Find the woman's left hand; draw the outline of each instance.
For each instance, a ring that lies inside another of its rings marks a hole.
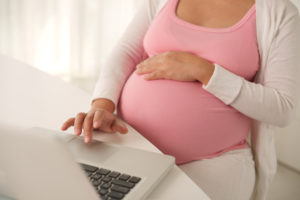
[[[197,56],[194,54],[188,52],[178,51],[168,51],[163,53],[162,53],[148,58],[137,65],[137,70],[134,72],[141,75],[143,74],[147,74],[143,77],[147,80],[162,79],[170,79],[180,81],[199,81],[206,85],[213,73],[214,69],[214,64]]]

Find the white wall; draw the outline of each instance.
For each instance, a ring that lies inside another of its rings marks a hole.
[[[279,161],[284,163],[300,171],[300,101],[296,118],[288,127],[284,128],[278,128],[276,131],[275,137],[276,143],[276,147],[278,159]],[[289,0],[292,2],[297,6],[299,11],[300,11],[300,0]]]

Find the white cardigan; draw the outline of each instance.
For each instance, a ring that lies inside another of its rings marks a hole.
[[[260,69],[256,74],[254,82],[248,81],[241,77],[225,69],[216,63],[214,72],[210,80],[206,86],[202,86],[203,88],[214,95],[228,105],[230,105],[240,112],[252,118],[251,133],[251,146],[255,160],[256,170],[256,180],[255,191],[252,199],[259,200],[265,199],[272,180],[276,172],[277,164],[273,133],[275,126],[283,127],[288,125],[294,117],[299,96],[300,76],[300,19],[298,11],[295,5],[288,0],[256,0],[256,15],[257,37],[260,56]],[[122,36],[112,50],[101,72],[92,97],[92,101],[98,98],[106,98],[112,100],[117,108],[119,99],[123,86],[130,75],[135,70],[135,66],[144,59],[145,52],[143,48],[143,38],[151,22],[168,0],[143,0],[132,21],[130,22]]]

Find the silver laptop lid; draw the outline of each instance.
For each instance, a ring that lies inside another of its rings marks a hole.
[[[65,147],[62,142],[55,137],[48,134],[32,134],[20,129],[12,127],[0,125],[0,169],[2,182],[0,186],[0,192],[5,195],[19,200],[50,200],[57,199],[61,200],[72,199],[80,200],[84,199],[95,200],[100,200],[96,192],[91,186],[88,180],[79,165],[75,165],[71,154]]]
[[[7,129],[0,128],[0,161],[6,164],[0,165],[0,170],[5,172],[4,178],[6,183],[6,187],[2,187],[5,193],[18,199],[32,200],[39,199],[100,199],[95,190],[91,185],[80,167],[75,161],[93,165],[99,167],[103,167],[141,177],[142,181],[123,199],[144,199],[167,173],[174,165],[174,157],[159,154],[116,145],[102,143],[95,141],[88,145],[84,144],[81,137],[77,137],[57,131],[39,128],[35,128],[25,131]]]

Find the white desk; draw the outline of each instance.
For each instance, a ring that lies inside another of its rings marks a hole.
[[[56,77],[51,76],[25,64],[14,60],[4,56],[0,55],[0,121],[8,123],[18,124],[19,126],[26,127],[38,126],[53,129],[59,130],[63,122],[68,118],[73,116],[81,111],[85,112],[89,109],[89,105],[91,96],[87,93],[74,86],[68,84]],[[189,199],[205,200],[209,199],[201,189],[183,172],[176,165],[168,175],[147,199],[164,200]],[[139,133],[126,123],[129,130],[129,134],[123,135],[118,133],[114,134],[101,133],[97,133],[94,138],[98,140],[111,142],[132,147],[148,150],[148,151],[161,152],[143,137]],[[69,128],[68,132],[72,132],[74,130]]]

